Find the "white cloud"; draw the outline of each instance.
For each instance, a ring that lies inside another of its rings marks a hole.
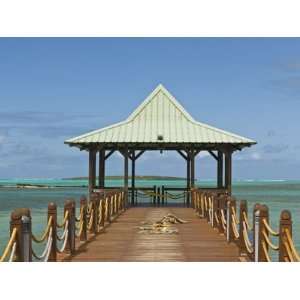
[[[258,152],[253,152],[252,154],[251,152],[250,158],[254,160],[261,160],[262,159],[262,155]]]

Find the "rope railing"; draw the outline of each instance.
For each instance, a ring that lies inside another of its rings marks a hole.
[[[126,209],[125,198],[125,192],[121,189],[110,190],[110,191],[91,195],[89,202],[83,195],[80,200],[80,211],[79,216],[76,216],[76,208],[75,201],[71,199],[65,201],[63,219],[61,223],[57,223],[57,205],[49,202],[48,209],[47,223],[41,234],[37,235],[32,232],[32,217],[29,209],[17,209],[12,212],[10,224],[11,232],[8,242],[0,258],[0,262],[8,261],[25,261],[23,262],[36,261],[43,262],[60,260],[70,255],[74,255],[79,247],[95,235],[101,233],[102,228],[108,225]],[[34,245],[38,245],[37,249]]]
[[[287,262],[300,262],[300,256],[298,251],[292,238],[292,224],[291,213],[285,210],[281,212],[279,223],[279,230],[273,229],[269,221],[269,211],[267,206],[259,204],[255,204],[253,210],[253,222],[250,224],[248,213],[247,204],[246,200],[241,200],[238,214],[236,208],[236,199],[224,193],[218,193],[203,191],[199,189],[192,190],[195,213],[201,218],[206,218],[208,223],[222,234],[224,234],[228,243],[234,242],[239,248],[241,257],[249,261],[259,261],[271,262],[274,257],[274,253],[278,253],[278,261]],[[274,242],[278,238],[278,243]]]
[[[0,262],[4,262],[6,258],[7,258],[10,253],[14,253],[15,252],[16,244],[17,228],[13,228],[13,230],[11,234],[10,238],[5,248],[3,253],[0,258]],[[11,255],[9,261],[12,261],[14,255]]]
[[[45,240],[48,236],[51,229],[52,220],[52,216],[51,216],[48,221],[48,223],[46,227],[44,232],[40,238],[36,237],[32,232],[32,240],[37,243],[41,243],[45,241]]]

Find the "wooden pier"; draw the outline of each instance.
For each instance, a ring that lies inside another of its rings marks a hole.
[[[56,204],[50,203],[48,207],[48,219],[43,233],[39,236],[32,232],[32,221],[30,209],[17,209],[12,212],[10,225],[11,233],[6,247],[0,261],[21,261],[25,262],[36,261],[113,261],[117,262],[126,261],[243,261],[268,262],[272,261],[271,250],[278,253],[278,261],[287,262],[300,261],[300,256],[294,244],[292,237],[292,218],[289,211],[283,210],[280,217],[278,229],[270,227],[268,206],[257,204],[249,215],[246,201],[239,201],[239,210],[237,206],[237,200],[226,193],[216,193],[194,188],[191,192],[192,207],[168,207],[164,206],[148,207],[132,207],[127,204],[124,190],[120,189],[92,194],[89,202],[82,196],[79,214],[76,214],[75,200],[66,200],[62,222],[58,221]],[[161,222],[162,217],[167,217],[169,223]],[[150,226],[151,231],[143,231]]]
[[[64,260],[79,261],[113,261],[117,262],[124,261],[153,261],[157,262],[166,261],[239,261],[239,250],[236,245],[227,243],[223,235],[217,234],[215,230],[204,220],[199,218],[191,208],[166,207],[162,208],[156,207],[134,207],[127,210],[113,223],[108,227],[90,243],[88,243],[83,247],[73,256]],[[142,222],[146,220],[154,222],[160,219],[169,213],[171,213],[189,222],[185,224],[176,224],[179,234],[155,234],[139,233],[138,229]]]

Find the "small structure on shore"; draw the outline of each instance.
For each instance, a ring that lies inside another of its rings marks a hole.
[[[170,93],[169,91],[160,84],[154,90],[136,109],[125,121],[103,128],[66,140],[65,144],[77,147],[81,150],[85,150],[89,152],[89,194],[95,189],[104,189],[105,185],[104,181],[105,175],[105,162],[115,151],[119,151],[124,157],[124,187],[126,196],[128,191],[128,165],[130,159],[132,166],[132,176],[131,185],[132,197],[131,202],[134,203],[135,178],[135,164],[137,160],[145,151],[152,150],[162,151],[163,150],[172,150],[176,151],[183,157],[186,162],[187,182],[186,190],[188,191],[195,186],[195,157],[202,151],[208,151],[217,163],[217,189],[226,189],[229,194],[231,193],[232,175],[232,156],[233,152],[255,144],[257,143],[250,139],[196,121]],[[96,184],[97,172],[96,162],[97,160],[97,152],[99,156],[98,175],[98,184]],[[189,205],[189,197],[187,197],[187,205]]]

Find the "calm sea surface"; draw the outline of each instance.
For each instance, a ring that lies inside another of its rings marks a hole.
[[[9,232],[9,220],[11,211],[16,208],[25,207],[31,208],[33,225],[33,232],[38,235],[45,227],[47,215],[47,206],[49,202],[56,202],[59,208],[59,217],[62,216],[63,203],[66,198],[74,198],[79,205],[79,197],[87,192],[87,188],[81,187],[87,184],[86,180],[81,180],[39,179],[22,180],[18,179],[12,180],[0,180],[0,220],[0,256],[6,244]],[[252,206],[257,202],[268,205],[270,212],[272,226],[277,229],[278,227],[280,213],[283,209],[287,209],[292,212],[293,222],[293,233],[297,248],[300,250],[300,181],[237,181],[233,183],[233,195],[240,199],[248,200],[248,205],[249,211],[252,210]],[[162,181],[136,180],[136,186],[151,186],[155,185],[159,186],[163,185],[168,186],[185,186],[185,181]],[[48,189],[19,189],[5,186],[13,186],[17,183],[34,184],[45,184],[51,186],[70,186]],[[106,186],[122,186],[122,180],[106,180]],[[211,181],[204,181],[200,186],[215,186],[215,182]],[[148,200],[140,199],[141,202]]]

